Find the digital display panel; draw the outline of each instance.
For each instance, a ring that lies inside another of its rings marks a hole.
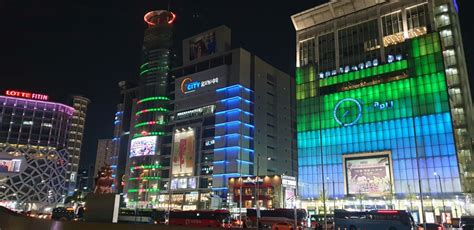
[[[383,156],[379,156],[355,158],[354,156],[349,156],[345,158],[344,164],[345,166],[347,194],[351,195],[362,194],[366,194],[370,196],[380,196],[389,193],[391,184],[390,162],[388,155]]]
[[[0,173],[16,173],[20,171],[21,161],[20,159],[0,159]]]
[[[193,174],[195,158],[195,133],[194,129],[189,129],[179,130],[179,129],[175,131],[173,143],[172,162],[172,175],[189,175]]]
[[[194,39],[189,41],[189,60],[192,60],[206,56],[217,52],[216,34],[215,30],[210,32],[196,37]]]
[[[131,140],[130,155],[130,157],[137,157],[155,155],[156,153],[156,145],[158,137],[156,136],[144,136],[146,137],[142,137],[136,138]]]

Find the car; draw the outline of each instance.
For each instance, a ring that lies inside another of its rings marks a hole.
[[[293,225],[288,223],[275,223],[273,224],[271,229],[274,230],[294,230]]]
[[[461,216],[459,223],[459,227],[463,230],[474,230],[474,216]]]
[[[422,223],[417,225],[417,230],[440,230],[445,230],[445,229],[442,224],[432,223],[426,223],[426,228],[427,229],[424,229],[424,226],[425,224]]]

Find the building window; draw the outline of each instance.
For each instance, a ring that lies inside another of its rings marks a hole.
[[[435,17],[435,21],[438,27],[442,27],[447,26],[451,24],[450,22],[450,18],[449,18],[448,14],[443,14]]]
[[[408,37],[410,38],[419,37],[417,36],[423,35],[427,33],[427,29],[428,23],[429,22],[427,4],[424,4],[416,6],[409,8],[407,8],[406,13],[408,29]]]
[[[310,63],[314,63],[315,59],[315,42],[314,38],[311,38],[300,42],[299,46],[300,52],[299,54],[300,66],[304,66]]]
[[[404,42],[403,27],[402,12],[400,11],[396,11],[398,12],[391,13],[384,16],[383,15],[382,19],[383,39],[384,47],[386,47],[390,45],[394,45],[399,43]]]
[[[333,70],[336,68],[335,55],[335,42],[334,33],[327,33],[329,34],[322,35],[318,37],[318,41],[319,61],[318,59],[320,70],[318,71],[323,72],[329,70]]]

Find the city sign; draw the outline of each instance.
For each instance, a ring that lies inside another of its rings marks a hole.
[[[49,97],[48,95],[33,93],[20,91],[10,90],[6,90],[5,95],[7,96],[23,98],[47,101]]]
[[[207,86],[216,84],[219,82],[219,78],[217,77],[211,79],[200,81],[199,80],[195,81],[190,77],[187,77],[181,81],[180,89],[183,94],[191,93],[197,90],[198,89],[203,88]]]

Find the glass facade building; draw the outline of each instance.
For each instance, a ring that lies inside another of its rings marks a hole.
[[[395,208],[408,209],[416,213],[438,216],[443,211],[453,216],[458,216],[469,207],[462,198],[466,192],[472,191],[472,167],[468,160],[472,154],[471,136],[472,128],[472,118],[468,116],[472,106],[460,37],[457,23],[457,15],[452,1],[413,1],[408,3],[383,1],[356,1],[357,9],[349,8],[351,4],[341,1],[332,1],[291,17],[297,32],[298,59],[296,76],[297,126],[299,176],[298,185],[300,198],[307,201],[306,207],[324,212],[338,208],[353,209]],[[440,208],[445,200],[449,200],[449,207]],[[466,82],[463,87],[456,82]],[[330,205],[326,205],[326,200],[331,200]]]

